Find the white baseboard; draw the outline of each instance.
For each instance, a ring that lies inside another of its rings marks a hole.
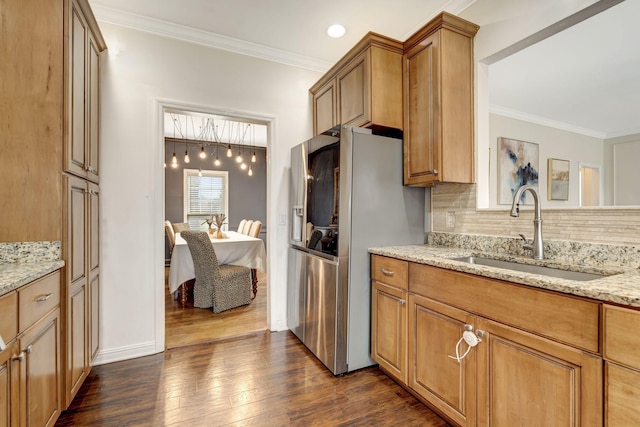
[[[93,364],[94,366],[116,362],[155,354],[159,353],[156,348],[155,342],[147,342],[145,343],[141,343],[134,345],[111,349],[99,350],[98,354]]]

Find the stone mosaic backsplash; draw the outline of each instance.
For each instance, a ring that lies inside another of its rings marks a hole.
[[[56,261],[61,259],[61,241],[40,241],[38,242],[0,242],[0,263],[20,263],[41,262]]]
[[[597,243],[590,243],[556,240],[544,240],[545,259],[573,265],[600,267],[621,267],[625,269],[640,270],[640,246]],[[531,257],[531,252],[522,248],[522,242],[520,238],[454,233],[430,232],[427,237],[428,244],[438,246],[454,248],[461,248],[473,251],[496,253],[524,257]]]

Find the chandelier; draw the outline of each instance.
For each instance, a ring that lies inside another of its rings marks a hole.
[[[203,160],[211,155],[213,167],[218,168],[225,166],[229,168],[231,163],[235,163],[240,170],[247,171],[248,176],[253,176],[252,163],[256,163],[257,159],[255,147],[255,130],[250,123],[222,120],[222,130],[216,123],[214,118],[204,118],[196,133],[193,116],[186,116],[183,123],[179,114],[169,113],[173,124],[173,139],[165,138],[165,141],[173,142],[173,152],[170,164],[172,168],[179,168],[179,163],[176,151],[176,146],[184,145],[184,156],[183,161],[185,165],[191,163],[190,148],[199,148],[198,157]],[[187,130],[189,126],[195,138],[190,140]],[[226,163],[219,153],[224,152],[226,148]],[[203,167],[199,167],[200,175]],[[234,160],[234,152],[236,155]]]

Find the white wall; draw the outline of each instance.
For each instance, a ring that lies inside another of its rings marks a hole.
[[[286,329],[286,251],[288,240],[287,225],[280,220],[287,215],[289,148],[312,135],[311,115],[308,88],[320,78],[318,73],[148,34],[117,26],[100,23],[109,51],[102,56],[101,71],[101,237],[101,348],[97,364],[155,353],[164,350],[163,185],[162,105],[190,108],[199,105],[201,111],[246,115],[271,123],[271,140],[268,149],[268,198],[267,217],[270,225],[267,250],[269,258],[269,324],[272,330]]]
[[[579,164],[598,165],[603,172],[603,140],[541,125],[495,114],[490,114],[490,140],[491,156],[487,159],[490,163],[489,208],[504,207],[504,205],[498,206],[497,190],[498,186],[497,177],[499,148],[497,144],[498,137],[505,137],[539,144],[539,181],[538,186],[542,208],[576,207],[580,206],[579,193]],[[547,200],[547,158],[570,160],[569,200],[565,201]]]

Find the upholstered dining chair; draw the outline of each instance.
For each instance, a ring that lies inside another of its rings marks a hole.
[[[173,229],[175,233],[180,233],[187,230],[190,230],[190,227],[188,223],[174,223],[173,225]]]
[[[262,224],[261,221],[257,220],[258,221],[254,221],[250,228],[249,232],[247,234],[252,237],[259,238],[259,236],[261,229]]]
[[[171,222],[167,220],[165,220],[165,225],[164,223],[165,230],[169,243],[169,253],[171,254],[175,245],[175,233]]]
[[[240,222],[238,226],[237,232],[239,233],[243,233],[244,228],[246,223],[246,219],[243,218]]]
[[[247,220],[244,226],[242,233],[246,235],[248,235],[252,225],[253,225],[254,221],[252,220]]]
[[[212,308],[214,313],[219,313],[226,310],[251,303],[252,295],[252,285],[250,269],[246,267],[231,265],[219,265],[214,249],[207,232],[186,230],[180,233],[187,243],[193,259],[195,273],[194,296],[194,307],[203,308]]]

